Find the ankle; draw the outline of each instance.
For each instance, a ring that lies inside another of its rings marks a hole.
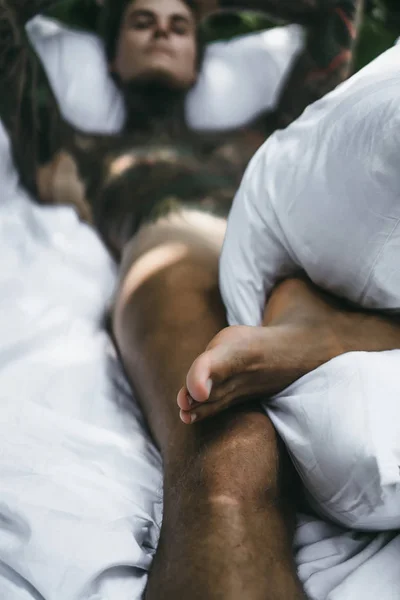
[[[280,392],[298,379],[339,355],[345,352],[340,339],[332,328],[312,323],[291,323],[272,326],[265,328],[266,366],[266,372],[270,372],[269,379],[275,382],[276,390],[270,389],[271,394]]]

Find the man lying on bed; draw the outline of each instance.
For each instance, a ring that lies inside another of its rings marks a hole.
[[[192,128],[203,130],[228,130],[248,123],[251,117],[269,111],[268,118],[262,115],[257,125],[261,142],[272,129],[289,123],[301,113],[307,105],[334,87],[350,73],[355,32],[352,20],[356,23],[357,15],[351,3],[342,14],[328,8],[326,13],[305,3],[285,3],[284,7],[272,1],[268,4],[254,0],[245,7],[263,10],[267,8],[273,16],[310,25],[305,45],[300,30],[295,27],[280,31],[277,37],[269,36],[273,44],[257,36],[245,46],[215,48],[206,73],[188,95],[186,102],[186,119]],[[2,57],[2,74],[16,73],[20,64],[25,62],[23,79],[14,76],[3,84],[10,86],[9,93],[2,95],[2,117],[13,142],[13,151],[24,185],[35,195],[38,183],[44,187],[59,163],[57,149],[61,146],[56,102],[44,101],[47,92],[41,84],[43,77],[40,67],[22,44],[19,48],[9,49]],[[123,107],[116,94],[110,94],[110,86],[108,90],[103,86],[98,92],[108,110],[101,110],[99,97],[91,99],[92,110],[77,119],[78,107],[72,105],[73,119],[85,132],[103,115],[102,132],[115,131],[123,126],[124,130],[137,129],[139,120],[129,124],[125,108],[132,103],[131,115],[142,109],[134,104],[137,100],[129,85],[121,87],[125,95]],[[18,20],[21,25],[38,12],[55,4],[58,0],[38,0],[30,2],[20,0],[14,3],[4,2],[4,13],[13,3],[18,12]],[[62,65],[69,60],[64,55],[75,51],[73,41],[68,39],[64,50],[60,39],[60,51],[56,53],[50,35],[45,34],[43,40],[37,40],[36,49],[45,64],[51,64],[52,56],[44,58],[46,54],[62,54],[58,59]],[[111,14],[102,18],[108,57],[113,51],[118,25]],[[84,96],[93,92],[88,83],[85,91],[83,76],[74,83],[82,87],[82,105],[90,105]],[[62,76],[72,80],[71,68],[64,75],[60,73],[54,87],[62,94]],[[200,3],[203,15],[219,5],[217,1]],[[241,7],[241,2],[221,2],[221,7]],[[51,201],[51,193],[44,188],[42,200]],[[34,23],[28,34],[37,39],[37,29]],[[86,79],[96,85],[95,76],[88,72]],[[19,134],[21,122],[24,130],[24,142]],[[270,60],[276,45],[277,61]],[[242,83],[230,83],[235,77],[242,79]],[[40,179],[36,173],[38,165],[42,166]],[[48,109],[53,112],[52,124],[49,118]],[[228,61],[230,48],[232,52],[231,66]],[[40,94],[33,93],[40,84]],[[259,77],[250,76],[260,70]],[[84,59],[80,69],[86,69]],[[17,82],[18,90],[11,91]],[[101,127],[97,122],[95,132]],[[49,161],[55,154],[57,159]],[[237,101],[230,101],[234,95]]]
[[[218,218],[183,211],[141,229],[129,248],[123,269],[129,271],[123,282],[115,313],[116,335],[126,366],[139,393],[154,436],[163,454],[165,470],[165,501],[163,533],[147,595],[157,597],[161,586],[171,598],[178,593],[193,594],[193,581],[199,597],[243,597],[244,588],[248,597],[302,597],[292,565],[290,545],[290,519],[286,518],[286,495],[279,485],[277,449],[273,431],[267,418],[256,408],[220,416],[217,423],[201,425],[193,433],[178,422],[174,400],[175,393],[190,362],[213,334],[224,326],[224,312],[217,295],[216,266],[224,225]],[[277,336],[276,342],[288,357],[293,355],[294,348],[307,342],[311,353],[300,360],[295,369],[298,375],[340,353],[342,347],[329,344],[331,319],[325,319],[325,310],[310,296],[298,294],[299,302],[303,302],[303,312],[299,316],[299,325],[310,321],[317,324],[317,336],[300,325],[288,330],[289,340]],[[392,347],[397,330],[378,318],[371,318],[362,330],[373,336],[379,329],[381,337],[374,348]],[[357,339],[358,321],[350,328],[346,317],[341,343],[357,348],[367,341]],[[293,359],[289,365],[281,364],[279,370],[293,372]],[[275,311],[269,320],[282,319],[280,311]],[[171,349],[177,347],[175,357],[171,361]],[[225,576],[216,578],[211,575],[222,571]],[[196,506],[191,504],[196,489]],[[181,479],[183,466],[187,474]],[[210,243],[210,233],[216,238]],[[243,465],[243,471],[238,471],[238,465]]]

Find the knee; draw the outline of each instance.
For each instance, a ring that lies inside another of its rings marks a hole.
[[[283,496],[282,473],[284,468],[283,451],[271,422],[264,413],[257,411],[238,410],[226,426],[215,421],[215,430],[218,434],[207,439],[193,462],[193,470],[197,484],[207,491],[208,498],[213,502],[230,505],[240,505],[249,502],[265,506],[265,502],[278,503]]]
[[[218,288],[218,273],[219,243],[208,240],[201,227],[192,222],[194,217],[189,218],[186,214],[178,213],[142,228],[125,249],[122,260],[119,285],[114,310],[115,314],[119,315],[134,305],[138,311],[142,311],[144,303],[148,310],[150,301],[158,311],[169,313],[170,309],[169,301],[175,306],[179,301],[184,309],[188,297],[199,296],[213,292]],[[217,228],[221,228],[220,220],[215,219]]]

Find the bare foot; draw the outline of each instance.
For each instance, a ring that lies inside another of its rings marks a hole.
[[[193,364],[188,374],[186,385],[178,394],[178,405],[181,410],[181,420],[188,424],[216,414],[234,404],[259,397],[263,395],[267,397],[277,392],[283,386],[278,375],[272,374],[271,368],[274,362],[276,367],[279,360],[273,348],[273,333],[272,328],[256,327],[232,327],[223,330],[214,338],[206,350]],[[290,378],[285,380],[284,388],[291,383]]]
[[[274,292],[266,309],[264,327],[231,327],[223,330],[212,340],[205,352],[196,359],[188,373],[185,387],[180,390],[177,400],[182,421],[187,424],[212,416],[232,405],[257,398],[265,399],[281,391],[300,377],[347,350],[341,342],[350,320],[351,324],[364,317],[340,307],[337,301],[329,299],[310,284],[301,280],[289,280],[280,285]]]

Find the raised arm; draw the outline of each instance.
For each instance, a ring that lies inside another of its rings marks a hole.
[[[23,26],[30,20],[37,15],[42,13],[65,1],[66,0],[1,0],[0,4],[1,8],[1,13],[4,11],[10,10],[17,15],[20,25]]]
[[[285,127],[298,117],[308,105],[319,99],[334,89],[351,75],[353,55],[363,8],[363,0],[325,0],[325,2],[313,0],[322,7],[315,16],[315,21],[307,27],[306,43],[303,51],[296,59],[286,81],[277,106],[276,115],[276,127]]]
[[[295,61],[284,85],[274,116],[273,127],[285,127],[298,117],[308,105],[325,95],[348,77],[351,71],[353,53],[364,0],[199,0],[202,17],[216,10],[252,10],[266,13],[274,19],[301,24],[306,27],[306,41],[304,49]]]
[[[31,18],[55,5],[56,0],[0,0],[0,117],[10,138],[13,156],[23,184],[36,198],[37,194],[36,179],[38,166],[48,162],[60,145],[61,125],[62,121],[57,104],[40,61],[33,50],[25,32],[25,25]]]

